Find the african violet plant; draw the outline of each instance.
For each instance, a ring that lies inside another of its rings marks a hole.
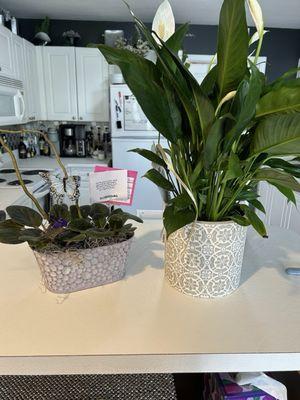
[[[287,160],[300,155],[300,79],[294,79],[296,69],[289,71],[272,82],[268,82],[257,66],[265,32],[261,9],[257,0],[247,0],[257,31],[250,39],[247,25],[245,0],[224,0],[220,14],[216,60],[217,64],[209,70],[203,82],[199,84],[190,72],[185,57],[179,56],[183,41],[188,30],[188,24],[182,25],[168,35],[168,22],[173,20],[167,0],[161,7],[165,14],[156,15],[152,31],[147,28],[143,22],[130,11],[141,33],[155,52],[157,59],[154,63],[126,50],[99,45],[100,50],[109,63],[119,66],[127,83],[147,117],[160,134],[167,139],[170,148],[162,148],[159,143],[153,151],[138,149],[131,150],[152,161],[154,167],[144,175],[161,188],[171,194],[164,212],[164,225],[168,234],[196,220],[205,221],[217,221],[232,220],[241,225],[252,225],[262,236],[266,236],[266,229],[254,209],[264,212],[264,205],[258,200],[257,187],[259,182],[266,181],[277,188],[290,201],[295,202],[294,191],[300,191],[300,185],[295,177],[300,177],[300,167]]]
[[[80,194],[78,187],[74,182],[78,182],[77,177],[68,176],[67,172],[59,157],[53,144],[42,131],[30,131],[39,135],[43,135],[51,147],[63,172],[61,191],[57,193],[57,188],[50,187],[50,191],[57,196],[58,203],[52,206],[49,213],[41,207],[34,195],[28,191],[24,183],[15,156],[0,134],[0,143],[10,156],[19,181],[25,193],[35,205],[36,210],[25,206],[13,205],[6,208],[6,213],[0,210],[0,242],[8,244],[16,244],[27,242],[33,250],[44,251],[61,250],[73,248],[79,249],[96,247],[119,243],[132,237],[136,228],[127,220],[134,220],[140,223],[144,222],[138,217],[125,212],[119,208],[112,210],[104,204],[98,203],[87,205],[79,206],[78,201]],[[75,202],[70,207],[61,202],[65,195]],[[14,133],[23,133],[23,131],[1,131],[7,134]],[[51,182],[51,177],[47,176],[47,181]],[[8,213],[9,219],[5,218]]]

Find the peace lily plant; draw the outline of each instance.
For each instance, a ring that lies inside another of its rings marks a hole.
[[[162,189],[170,193],[169,199],[164,212],[164,225],[168,236],[177,230],[195,221],[233,221],[242,226],[252,225],[263,238],[267,235],[266,228],[255,210],[264,211],[264,205],[260,202],[257,188],[260,181],[265,181],[274,186],[290,201],[296,203],[294,191],[300,191],[300,185],[297,180],[300,176],[300,168],[290,161],[300,155],[300,80],[294,77],[296,69],[289,71],[270,83],[257,67],[265,32],[261,8],[257,0],[224,0],[220,14],[217,49],[217,64],[210,69],[202,83],[198,83],[191,73],[185,56],[179,57],[189,25],[184,23],[175,30],[174,16],[169,2],[165,0],[159,8],[150,31],[140,19],[130,10],[136,24],[156,54],[157,59],[155,63],[124,50],[99,45],[100,50],[109,63],[119,65],[125,80],[150,122],[168,142],[168,148],[164,148],[158,143],[153,151],[138,148],[132,150],[151,161],[154,167],[144,175]],[[256,32],[252,39],[249,35],[246,18],[246,6],[248,6],[256,28]]]

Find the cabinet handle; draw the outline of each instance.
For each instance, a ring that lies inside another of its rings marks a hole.
[[[2,67],[0,67],[0,71],[2,71]]]
[[[76,118],[77,117],[73,116],[72,119],[75,120]]]
[[[78,118],[81,120],[83,120],[83,117]]]

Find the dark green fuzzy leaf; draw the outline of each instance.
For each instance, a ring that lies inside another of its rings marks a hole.
[[[82,205],[84,206],[80,206],[80,210],[82,218],[88,218],[91,214],[91,206],[89,205]]]
[[[143,220],[139,217],[133,214],[127,213],[128,212],[123,212],[123,214],[126,219],[126,221],[129,220],[133,220],[139,223],[143,223]]]
[[[245,77],[247,67],[248,47],[249,38],[248,34],[244,0],[224,0],[221,10],[219,23],[218,38],[218,49],[217,53],[218,62],[217,66],[218,72],[219,99],[221,99],[229,92],[236,89],[241,81]]]
[[[32,242],[36,242],[40,241],[43,235],[43,231],[36,229],[32,228],[34,229],[22,229],[20,233],[19,239],[25,241]]]
[[[70,213],[66,204],[56,204],[51,207],[50,214],[51,219],[56,220],[62,219],[66,221],[69,221],[70,219]]]
[[[6,219],[6,215],[5,211],[1,210],[0,211],[0,222],[7,220]]]
[[[137,153],[143,157],[160,166],[161,166],[166,169],[167,167],[167,166],[163,159],[160,157],[155,153],[149,150],[145,149],[136,148],[136,149],[129,150],[129,152],[133,152]]]
[[[83,241],[86,239],[86,235],[84,233],[80,233],[71,231],[65,231],[58,235],[57,239],[60,241],[70,243],[74,243]]]
[[[114,230],[121,229],[126,221],[126,220],[122,214],[114,214],[109,217],[109,224],[110,228],[114,231]]]
[[[243,211],[253,227],[262,237],[267,237],[267,233],[264,224],[254,211],[246,205],[240,205],[240,207]]]
[[[96,213],[97,214],[93,214],[92,218],[94,223],[95,224],[97,228],[104,228],[107,222],[107,217],[102,214]]]
[[[24,206],[10,206],[6,208],[6,210],[11,219],[17,223],[24,226],[37,227],[39,227],[42,223],[42,216],[36,211],[28,207]]]
[[[96,214],[99,215],[103,215],[101,216],[105,217],[109,215],[109,208],[105,205],[101,203],[95,203],[91,205],[91,214],[92,216]]]
[[[191,210],[181,210],[176,212],[174,206],[170,205],[165,208],[165,210],[163,216],[164,226],[166,230],[167,236],[167,237],[172,233],[186,225],[193,222],[195,220],[196,216],[196,215],[195,211]]]
[[[70,208],[70,213],[71,221],[76,220],[80,218],[79,212],[77,206],[73,205],[71,205]]]
[[[78,232],[83,232],[92,227],[92,225],[90,221],[85,219],[80,218],[78,219],[70,220],[72,221],[68,224],[68,228],[73,231]]]
[[[110,237],[114,235],[114,232],[112,231],[104,230],[93,228],[86,230],[85,233],[87,237],[90,237],[96,239],[104,238],[106,237]]]
[[[174,189],[172,183],[167,180],[160,172],[155,169],[151,169],[143,176],[145,177],[161,188],[166,190],[169,191],[173,191]]]
[[[1,243],[10,244],[17,244],[22,243],[25,241],[19,239],[19,237],[22,226],[21,226],[10,219],[0,222],[0,241]]]

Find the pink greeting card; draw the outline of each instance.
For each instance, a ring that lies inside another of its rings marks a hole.
[[[131,206],[133,201],[134,192],[137,178],[137,171],[129,170],[127,170],[128,188],[128,199],[123,201],[119,201],[115,200],[106,201],[106,203],[118,205],[124,205]],[[121,170],[118,168],[112,168],[104,166],[95,166],[94,170],[95,174],[97,172],[103,172]]]

